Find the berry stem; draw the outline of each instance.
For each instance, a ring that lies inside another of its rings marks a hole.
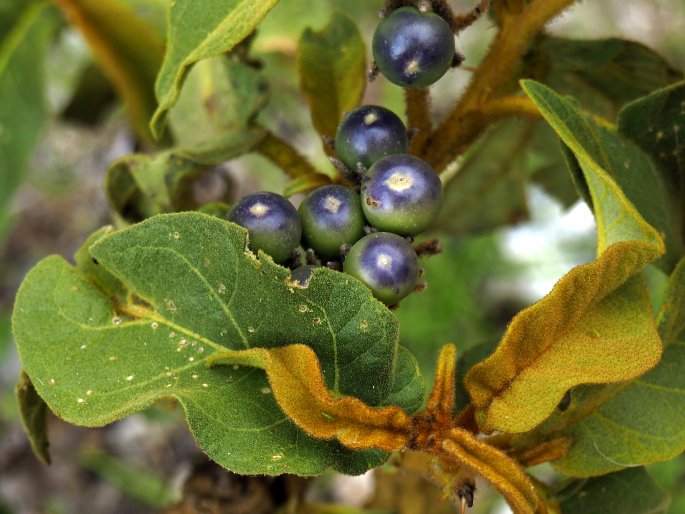
[[[321,173],[303,156],[291,145],[272,132],[267,129],[267,134],[257,146],[255,150],[281,168],[289,177],[294,178],[302,177],[308,175],[317,174]]]
[[[407,115],[408,129],[415,132],[411,138],[410,149],[410,153],[417,155],[426,142],[431,132],[430,92],[428,88],[408,88],[403,91],[405,91],[406,113]]]
[[[422,154],[435,169],[442,171],[482,133],[492,120],[480,112],[483,105],[496,98],[500,97],[518,76],[522,58],[529,48],[535,36],[542,30],[546,23],[576,0],[534,0],[519,14],[505,18],[494,42],[464,94],[445,121],[435,129],[423,150]]]

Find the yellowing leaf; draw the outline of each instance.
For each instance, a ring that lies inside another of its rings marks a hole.
[[[308,434],[323,440],[337,439],[344,445],[353,449],[378,448],[387,451],[399,450],[406,446],[411,437],[411,417],[398,407],[387,407],[373,408],[354,397],[346,396],[335,398],[329,391],[324,382],[316,354],[306,345],[297,344],[279,348],[266,349],[258,348],[235,351],[231,350],[213,355],[207,360],[208,367],[220,364],[247,365],[265,370],[277,402],[286,415]]]
[[[362,37],[354,22],[341,13],[334,13],[328,25],[321,32],[313,32],[310,28],[304,32],[299,43],[297,58],[297,63],[302,91],[309,105],[314,126],[321,135],[334,137],[344,113],[354,110],[361,102],[366,87],[366,53]]]
[[[581,114],[573,104],[542,85],[527,80],[524,87],[548,121],[574,153],[580,164],[594,203],[598,230],[598,257],[594,262],[575,268],[560,280],[549,295],[515,317],[494,354],[470,370],[466,378],[466,384],[476,410],[477,419],[483,430],[514,433],[529,431],[550,415],[568,389],[580,384],[621,382],[636,378],[656,365],[661,355],[662,348],[640,272],[646,264],[655,260],[664,252],[664,245],[658,233],[645,222],[614,181],[594,158],[595,148],[588,148],[584,137],[591,129],[585,125]]]
[[[148,121],[155,107],[154,88],[155,77],[162,61],[163,49],[163,42],[158,39],[156,30],[129,6],[119,0],[53,0],[65,14],[71,23],[82,32],[97,60],[125,103],[132,123],[140,138],[151,141],[151,137],[148,126]]]

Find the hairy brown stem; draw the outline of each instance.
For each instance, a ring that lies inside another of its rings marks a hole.
[[[505,18],[502,22],[502,26],[490,50],[478,69],[464,94],[445,121],[435,129],[422,153],[431,165],[439,171],[443,170],[472,142],[480,135],[492,120],[478,112],[481,107],[489,101],[502,95],[504,89],[516,76],[523,57],[535,35],[541,30],[548,21],[560,13],[564,9],[576,0],[535,0],[518,15]]]
[[[294,178],[320,173],[313,165],[290,144],[276,135],[268,130],[266,135],[256,147],[255,151],[261,154],[267,158],[282,169],[289,177]]]
[[[410,152],[415,155],[419,154],[431,132],[430,94],[428,88],[407,88],[405,91],[406,111],[409,131],[413,133],[410,146]]]

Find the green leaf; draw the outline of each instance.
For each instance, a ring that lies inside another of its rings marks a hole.
[[[263,132],[254,126],[254,119],[267,102],[267,85],[259,72],[236,59],[222,56],[201,61],[196,64],[190,72],[176,104],[169,112],[169,120],[176,144],[182,149],[181,153],[195,161],[207,164],[216,164],[234,157],[251,149],[263,136]],[[236,151],[236,143],[243,147]]]
[[[685,257],[680,262],[669,279],[663,304],[658,317],[660,334],[665,344],[680,340],[685,340]]]
[[[660,88],[682,79],[682,74],[672,68],[666,60],[653,50],[639,43],[615,38],[596,40],[576,40],[554,37],[543,37],[527,57],[528,75],[541,81],[559,93],[573,96],[589,109],[609,119],[614,119],[620,108],[627,103]]]
[[[111,164],[106,173],[105,189],[108,200],[113,210],[127,222],[136,222],[157,214],[179,210],[184,207],[193,208],[192,189],[192,182],[209,168],[205,165],[195,162],[179,155],[177,151],[171,150],[155,154],[135,154],[124,157]]]
[[[683,141],[685,134],[685,124],[683,120],[685,113],[685,82],[680,83],[654,92],[648,96],[639,99],[628,105],[620,112],[618,122],[620,132],[635,142],[657,162],[665,173],[667,181],[672,189],[682,211],[685,207],[683,197],[685,190],[685,151]],[[680,235],[685,238],[685,232]]]
[[[50,464],[49,444],[47,433],[47,421],[48,409],[46,404],[38,394],[26,373],[22,371],[19,378],[19,381],[15,388],[15,393],[21,417],[22,424],[29,438],[30,443],[35,455],[45,464]]]
[[[53,10],[43,3],[30,3],[23,11],[15,25],[0,45],[0,119],[0,240],[8,226],[8,210],[11,200],[23,177],[29,163],[29,159],[40,134],[43,125],[49,114],[44,92],[45,84],[43,64],[50,40],[56,26],[56,20]]]
[[[64,13],[70,23],[79,29],[88,43],[96,59],[126,105],[131,122],[138,136],[147,142],[152,143],[148,121],[155,107],[154,86],[155,77],[162,61],[163,42],[158,38],[156,29],[122,0],[55,0],[56,4]]]
[[[383,461],[385,454],[376,451],[352,452],[335,443],[316,440],[299,431],[279,410],[262,372],[242,367],[205,368],[206,359],[216,353],[251,347],[278,347],[301,342],[315,349],[328,387],[335,393],[354,396],[378,406],[395,393],[403,408],[414,406],[422,393],[419,381],[404,371],[408,358],[402,356],[398,367],[398,328],[396,318],[359,283],[344,274],[318,268],[306,289],[289,282],[289,272],[263,254],[257,256],[246,250],[246,231],[236,225],[197,212],[156,216],[140,224],[102,238],[90,249],[97,262],[126,285],[131,295],[125,303],[116,302],[58,256],[46,258],[29,273],[18,294],[12,321],[21,359],[48,406],[66,420],[80,425],[101,426],[140,410],[159,399],[173,396],[181,403],[197,443],[214,461],[238,473],[277,474],[281,473],[316,474],[331,466],[348,473],[359,473]]]
[[[321,136],[335,137],[338,125],[342,121],[344,113],[352,111],[361,104],[366,85],[366,51],[362,37],[355,23],[344,14],[336,12],[332,16],[327,26],[319,32],[315,32],[310,29],[305,30],[299,42],[297,56],[297,64],[301,89],[309,105],[313,124]]]
[[[639,467],[587,480],[574,481],[558,494],[560,498],[565,498],[560,501],[561,514],[660,514],[666,512],[669,502],[669,496],[652,478],[643,467]]]
[[[256,126],[254,120],[266,101],[266,85],[258,72],[237,60],[223,56],[202,61],[192,69],[177,103],[169,113],[173,133],[178,146],[170,150],[151,155],[137,154],[126,156],[114,162],[107,171],[105,187],[110,206],[126,221],[135,222],[159,213],[193,209],[196,205],[192,193],[192,183],[211,166],[251,151],[266,136],[266,131]]]
[[[208,3],[204,0],[177,0],[169,3],[167,41],[167,50],[155,84],[155,93],[158,105],[151,122],[152,133],[159,137],[163,128],[167,112],[177,101],[183,81],[192,65],[203,59],[217,56],[230,50],[249,35],[278,0],[226,0]]]
[[[530,430],[550,416],[567,390],[580,384],[621,382],[636,378],[655,366],[661,357],[662,346],[654,322],[641,270],[664,252],[664,245],[658,233],[644,221],[603,167],[581,142],[589,129],[575,106],[541,84],[526,80],[522,86],[561,138],[574,152],[580,164],[594,202],[598,233],[598,257],[594,262],[576,267],[559,281],[547,297],[517,315],[513,320],[494,354],[470,370],[466,377],[466,385],[476,409],[476,415],[482,430],[516,433]]]
[[[680,232],[680,222],[675,216],[670,194],[662,175],[649,156],[633,143],[615,132],[598,125],[592,119],[581,114],[577,106],[568,100],[562,99],[556,101],[551,90],[545,90],[531,81],[526,81],[524,87],[530,88],[532,94],[538,95],[534,99],[562,140],[571,150],[579,161],[577,165],[583,168],[583,160],[590,160],[608,174],[618,185],[627,199],[637,210],[647,223],[659,231],[666,243],[667,253],[658,263],[667,272],[671,271],[685,252],[685,248]],[[596,212],[596,216],[602,215]]]

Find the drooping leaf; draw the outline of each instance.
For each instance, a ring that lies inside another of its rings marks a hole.
[[[44,94],[45,79],[43,65],[46,52],[56,25],[56,18],[52,9],[42,3],[29,3],[6,38],[0,41],[0,240],[9,224],[8,209],[12,198],[24,175],[33,149],[38,139],[42,127],[49,113]]]
[[[571,483],[559,493],[561,514],[660,514],[666,512],[669,502],[669,496],[653,479],[642,466],[587,480],[579,480]]]
[[[120,0],[53,0],[67,17],[70,23],[79,29],[88,43],[98,63],[111,81],[126,105],[131,122],[138,136],[150,143],[152,142],[148,122],[155,108],[154,81],[162,61],[163,51],[163,42],[159,39],[155,28],[129,6]]]
[[[548,36],[540,39],[527,56],[527,75],[544,83],[559,93],[573,96],[589,109],[609,119],[614,119],[620,108],[627,103],[660,88],[682,79],[682,74],[675,70],[666,60],[653,50],[639,43],[616,38],[593,40],[575,40],[558,37]]]
[[[299,42],[297,57],[297,64],[302,92],[307,100],[314,125],[321,136],[334,137],[345,112],[349,112],[358,107],[364,94],[366,83],[366,51],[362,37],[355,23],[345,15],[337,12],[332,15],[328,25],[321,32],[315,32],[310,29],[305,30]]]
[[[48,409],[46,404],[43,400],[37,393],[26,373],[22,371],[20,375],[19,381],[15,388],[15,393],[21,417],[22,424],[29,438],[30,443],[35,455],[45,464],[50,464],[49,444],[47,433],[47,423]]]
[[[254,348],[243,350],[229,350],[212,355],[207,361],[208,366],[227,365],[243,365],[265,370],[275,398],[279,406],[289,418],[307,433],[318,439],[329,440],[336,439],[349,448],[357,449],[376,448],[391,451],[403,449],[411,439],[412,425],[410,416],[399,407],[391,406],[373,408],[356,398],[350,396],[334,397],[328,389],[323,379],[317,356],[309,346],[296,344],[278,348]]]
[[[459,380],[457,384],[455,403],[455,411],[458,412],[465,408],[471,402],[471,398],[463,380],[469,369],[485,359],[492,354],[497,346],[497,340],[490,340],[478,344],[459,354],[457,362],[457,376]]]
[[[529,431],[551,414],[567,390],[579,384],[620,382],[637,378],[658,363],[662,348],[640,272],[646,264],[653,261],[664,252],[663,241],[657,232],[644,221],[603,167],[584,146],[582,136],[589,129],[575,106],[544,86],[527,80],[523,87],[562,139],[574,152],[581,166],[595,205],[598,233],[598,257],[594,262],[576,267],[559,281],[549,295],[514,318],[494,354],[470,370],[466,378],[466,385],[476,409],[477,418],[482,429],[515,433]]]
[[[137,411],[164,397],[177,398],[184,408],[189,426],[201,448],[214,460],[237,473],[280,473],[317,474],[330,465],[349,473],[358,473],[380,463],[386,457],[379,451],[353,452],[334,442],[315,440],[296,427],[279,409],[263,371],[232,366],[207,369],[204,363],[211,354],[259,347],[278,348],[294,343],[307,344],[317,353],[326,385],[335,394],[352,395],[371,405],[383,404],[391,395],[406,407],[416,405],[421,383],[405,370],[415,368],[408,353],[398,353],[398,330],[396,318],[359,283],[341,273],[318,268],[306,289],[289,281],[289,272],[263,254],[257,256],[246,250],[246,232],[236,225],[195,212],[158,216],[100,239],[89,252],[105,270],[125,284],[131,295],[123,302],[115,302],[81,272],[55,256],[45,259],[30,272],[18,294],[12,321],[22,363],[50,408],[70,422],[91,426],[103,425]]]
[[[217,56],[230,50],[249,35],[278,0],[229,0],[208,2],[204,0],[177,0],[169,3],[167,39],[167,50],[155,84],[155,93],[158,105],[151,122],[152,132],[159,137],[163,128],[167,112],[177,101],[184,80],[191,66],[200,60]]]

